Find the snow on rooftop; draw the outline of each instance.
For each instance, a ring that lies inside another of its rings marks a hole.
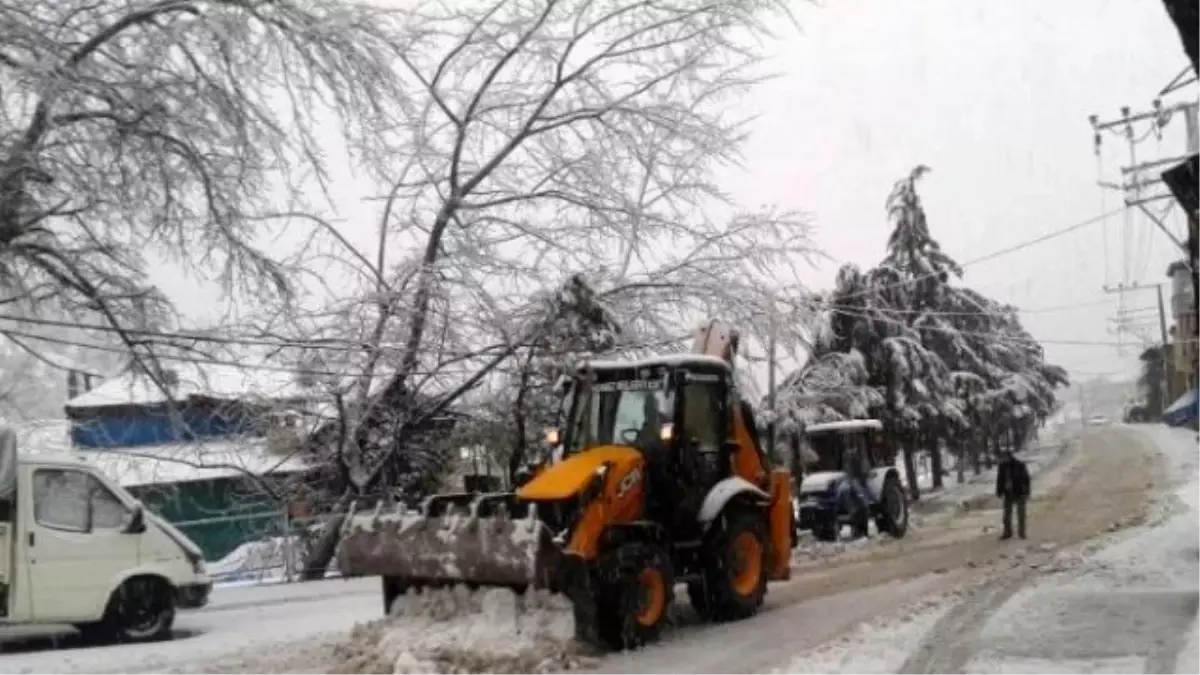
[[[89,462],[125,487],[159,484],[167,484],[249,474],[257,476],[303,472],[312,466],[299,457],[269,452],[266,438],[212,439],[148,446],[110,448],[102,450],[84,450],[71,447],[69,432],[70,423],[66,420],[44,420],[12,426],[18,435],[18,446],[22,454],[47,458],[68,456]]]
[[[256,398],[275,400],[282,399],[313,398],[315,392],[300,385],[295,373],[241,368],[235,366],[186,363],[176,363],[169,369],[178,375],[178,383],[172,391],[177,400],[199,395],[223,399],[237,399]],[[166,402],[167,398],[155,382],[145,375],[128,372],[104,382],[91,390],[68,401],[65,407],[72,409],[121,405],[152,405]]]

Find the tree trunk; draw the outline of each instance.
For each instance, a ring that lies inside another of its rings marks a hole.
[[[965,480],[965,470],[967,446],[969,440],[965,443],[961,440],[957,440],[956,478],[957,484],[962,484]]]
[[[941,441],[937,436],[931,435],[930,438],[931,445],[930,452],[930,460],[932,475],[932,480],[931,489],[938,490],[943,487],[943,459],[941,449]]]
[[[309,550],[307,554],[301,578],[306,581],[323,579],[340,541],[341,530],[345,520],[349,515],[348,511],[352,500],[350,491],[346,490],[335,505],[332,511],[333,515],[323,526],[320,535]]]
[[[903,445],[904,466],[907,480],[909,487],[909,497],[911,501],[918,501],[920,497],[920,492],[914,459],[913,444],[911,439]]]
[[[994,454],[999,445],[1000,441],[998,433],[994,432],[989,432],[983,443],[984,451],[984,468],[990,470],[993,465],[993,460]]]

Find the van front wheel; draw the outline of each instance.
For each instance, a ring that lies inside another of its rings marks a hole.
[[[171,585],[160,577],[133,577],[124,582],[110,597],[104,616],[98,624],[86,627],[83,631],[86,637],[103,641],[128,643],[166,640],[171,637],[175,613],[174,594]]]

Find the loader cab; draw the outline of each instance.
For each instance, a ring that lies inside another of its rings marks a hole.
[[[730,370],[721,360],[707,357],[690,356],[685,358],[635,362],[590,362],[581,366],[564,399],[565,428],[561,438],[564,457],[601,445],[626,445],[641,448],[662,445],[698,452],[718,451],[729,436]]]
[[[649,508],[672,520],[687,520],[685,513],[695,513],[708,489],[732,472],[731,417],[732,386],[730,369],[720,358],[689,355],[641,362],[590,362],[583,365],[570,385],[566,401],[566,426],[560,439],[565,457],[604,445],[625,445],[637,448],[645,458],[650,487]]]

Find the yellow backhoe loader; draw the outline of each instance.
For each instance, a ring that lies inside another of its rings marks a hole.
[[[425,500],[418,512],[371,510],[347,519],[338,564],[345,575],[380,575],[386,612],[400,594],[417,587],[457,584],[549,589],[571,598],[579,637],[606,648],[621,649],[654,640],[664,625],[677,583],[686,583],[690,601],[702,616],[717,621],[743,619],[758,612],[769,580],[788,579],[794,527],[790,472],[771,468],[760,444],[750,407],[736,392],[733,370],[738,338],[735,330],[713,321],[697,331],[693,353],[629,362],[586,362],[575,372],[563,402],[564,427],[546,432],[559,457],[512,493],[436,495]]]

